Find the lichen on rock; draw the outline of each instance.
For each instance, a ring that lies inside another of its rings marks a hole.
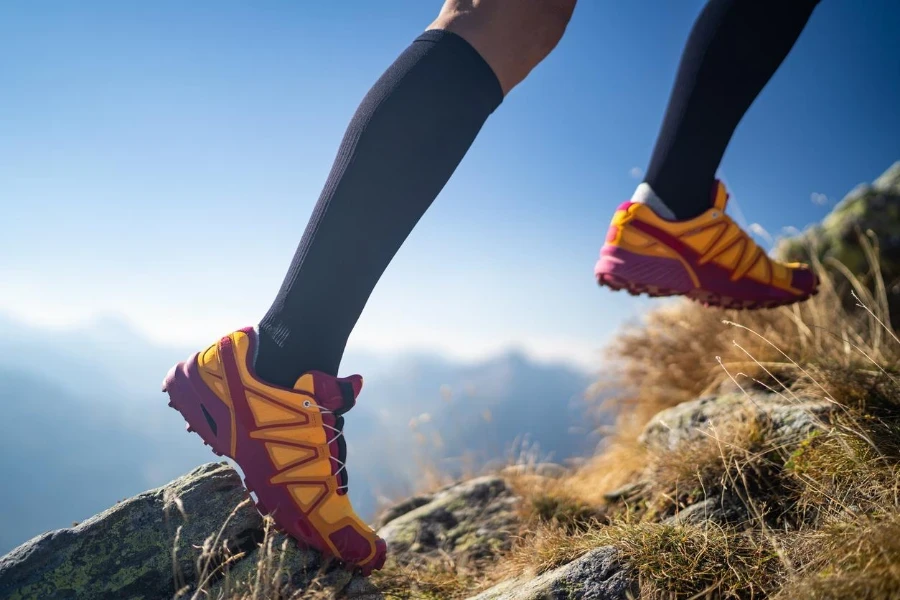
[[[124,501],[72,528],[50,532],[35,538],[0,559],[0,597],[19,600],[65,598],[121,599],[126,598],[169,597],[179,588],[197,581],[199,575],[197,561],[209,536],[217,536],[222,547],[236,553],[252,547],[257,542],[262,522],[255,508],[245,501],[247,497],[239,476],[232,468],[223,464],[206,464],[165,486]]]
[[[829,416],[836,408],[835,403],[819,400],[801,399],[794,401],[775,394],[758,394],[747,395],[736,393],[709,396],[693,401],[685,402],[660,412],[649,422],[638,440],[651,450],[660,451],[673,450],[686,443],[700,439],[709,434],[719,425],[741,418],[754,418],[770,427],[770,435],[786,441],[801,440],[814,430],[821,429]]]
[[[517,507],[519,500],[500,477],[485,476],[446,488],[433,495],[428,502],[391,520],[377,532],[387,541],[391,555],[400,562],[409,562],[440,553],[463,554],[470,558],[477,559],[489,557],[509,548],[518,520]]]

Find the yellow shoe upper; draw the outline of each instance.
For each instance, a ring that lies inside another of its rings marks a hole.
[[[712,207],[695,218],[682,221],[669,221],[658,216],[648,205],[640,203],[628,203],[615,212],[607,243],[641,255],[678,259],[684,266],[697,288],[702,287],[698,271],[705,265],[713,264],[728,270],[732,282],[745,278],[798,295],[809,292],[795,286],[795,271],[809,269],[798,263],[783,263],[769,257],[725,212],[728,196],[725,186],[719,181]]]

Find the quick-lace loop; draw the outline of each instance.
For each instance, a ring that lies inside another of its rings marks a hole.
[[[333,442],[342,437],[344,432],[342,430],[324,423],[323,422],[322,426],[338,433],[332,438],[326,440],[326,444],[330,445]],[[332,475],[336,476],[342,472],[346,470],[346,463],[335,457],[330,454],[329,458],[339,464],[340,468]],[[335,414],[335,412],[321,407],[317,407],[321,414]],[[337,489],[349,489],[348,485],[337,486]]]
[[[761,255],[765,255],[750,235],[741,229],[727,214],[715,212],[714,216],[722,216],[725,223],[725,229],[716,238],[709,248],[700,256],[699,263],[703,265],[725,253],[738,244],[743,244],[739,255],[736,260],[733,274],[730,280],[735,281],[743,277],[758,261]],[[727,243],[721,244],[721,239],[728,239]],[[740,269],[743,264],[744,268]]]

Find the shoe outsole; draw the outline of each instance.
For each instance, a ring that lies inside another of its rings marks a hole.
[[[730,279],[731,273],[722,266],[711,263],[700,265],[686,259],[642,255],[608,243],[601,249],[599,258],[594,268],[595,279],[599,285],[618,291],[625,291],[632,295],[654,297],[684,296],[705,306],[737,310],[769,309],[805,301],[818,292],[819,282],[817,277],[813,277],[809,290],[804,293],[795,294],[785,290],[747,279],[736,281]],[[718,293],[697,285],[698,279],[701,284],[713,282]],[[694,270],[693,274],[686,269],[685,262],[692,264]]]
[[[178,370],[183,368],[186,363],[182,362],[172,367],[163,381],[161,389],[169,397],[168,406],[177,411],[186,421],[185,430],[189,433],[195,433],[216,456],[229,458],[238,462],[235,458],[219,448],[213,440],[209,440],[204,434],[201,427],[195,429],[186,413],[186,406],[180,406],[177,398],[178,394],[173,393],[177,386],[176,379]],[[378,539],[376,556],[365,563],[356,564],[345,561],[335,554],[327,547],[302,539],[292,536],[301,547],[316,549],[325,559],[332,559],[343,565],[348,569],[355,570],[365,577],[369,576],[372,572],[383,568],[386,560],[386,545],[383,540]],[[245,476],[243,482],[250,498],[258,512],[264,516],[272,516],[275,523],[275,530],[282,533],[287,533],[284,527],[280,526],[272,513],[259,498],[259,495]]]
[[[625,291],[633,296],[644,295],[648,297],[667,297],[679,295],[684,296],[707,307],[713,307],[736,310],[750,310],[769,309],[786,306],[805,301],[814,296],[818,293],[818,286],[809,294],[796,296],[792,298],[783,300],[756,301],[752,300],[740,300],[726,296],[718,295],[702,289],[695,289],[685,292],[632,282],[608,273],[603,273],[596,276],[598,285],[617,291]]]

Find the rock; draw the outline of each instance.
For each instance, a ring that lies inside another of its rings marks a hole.
[[[405,514],[430,502],[434,499],[434,494],[430,495],[420,495],[414,496],[389,508],[382,513],[377,520],[377,528],[382,527],[388,523]]]
[[[47,533],[30,541],[0,559],[0,599],[145,599],[172,598],[178,590],[187,590],[186,598],[202,586],[202,598],[217,600],[248,594],[255,583],[262,597],[279,597],[276,593],[304,590],[315,580],[317,587],[336,591],[365,588],[358,578],[335,562],[323,562],[317,551],[299,548],[294,539],[273,531],[266,539],[263,520],[249,500],[238,473],[225,463],[207,464],[162,487],[144,493],[123,502],[73,528]],[[197,566],[203,546],[222,550],[205,555],[211,559],[204,569]],[[228,555],[232,559],[217,570]],[[218,543],[207,539],[218,534]],[[267,558],[260,567],[260,556]]]
[[[897,161],[873,183],[873,187],[877,190],[887,193],[891,193],[900,195],[900,161]]]
[[[859,234],[871,231],[875,236],[880,252],[879,260],[882,273],[888,288],[891,315],[900,317],[900,251],[900,160],[871,184],[862,184],[850,192],[821,223],[810,227],[800,235],[781,241],[775,249],[774,254],[782,259],[809,262],[813,255],[827,266],[826,259],[834,259],[842,263],[856,276],[866,280],[870,274],[870,266],[859,240]],[[836,279],[841,284],[844,280],[844,275],[837,274]]]
[[[748,397],[742,394],[728,394],[717,396],[711,396],[683,403],[658,413],[646,426],[639,439],[648,449],[658,451],[673,450],[683,443],[699,439],[713,427],[734,419],[742,411],[747,410],[758,419],[770,425],[773,437],[786,442],[793,440],[800,441],[813,431],[822,428],[822,424],[835,408],[834,404],[824,401],[802,399],[798,402],[784,399],[775,394],[754,394]]]
[[[478,559],[488,557],[510,548],[512,535],[518,522],[517,506],[519,501],[501,477],[486,476],[471,480],[445,489],[434,495],[428,503],[405,513],[387,523],[377,532],[388,544],[390,554],[399,562],[404,563],[431,556],[436,556],[446,553]]]
[[[722,495],[704,500],[691,505],[663,521],[665,524],[678,525],[701,525],[705,523],[712,522],[720,525],[746,523],[749,517],[747,509],[739,499],[729,495]]]
[[[635,581],[630,570],[619,561],[617,550],[612,547],[602,547],[594,550],[573,562],[531,579],[523,577],[503,582],[469,600],[626,600],[630,591],[637,598]]]
[[[385,600],[385,598],[374,584],[368,578],[356,577],[352,578],[342,592],[342,597],[346,600]]]
[[[611,503],[625,501],[639,496],[645,487],[645,483],[642,481],[634,481],[626,483],[622,486],[604,494],[603,496],[606,501]]]
[[[223,464],[207,464],[164,486],[121,502],[75,527],[47,533],[31,540],[0,559],[0,597],[18,599],[126,599],[171,597],[182,585],[195,583],[199,575],[196,565],[200,550],[207,538],[221,531],[219,548],[224,544],[232,553],[252,548],[257,542],[262,523],[260,516],[250,502],[236,509],[247,497],[239,476],[231,467]]]

